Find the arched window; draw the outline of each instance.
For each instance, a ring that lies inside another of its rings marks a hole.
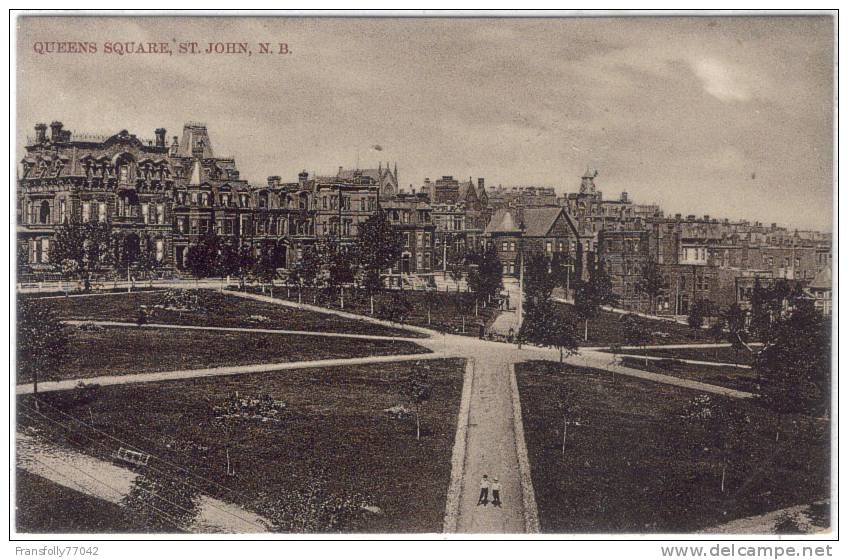
[[[45,200],[41,202],[39,213],[39,223],[46,224],[50,223],[50,206],[49,202]]]

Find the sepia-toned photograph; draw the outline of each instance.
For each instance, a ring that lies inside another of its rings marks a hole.
[[[156,13],[11,12],[10,275],[10,539],[67,535],[186,538],[192,535],[251,535],[261,539],[338,535],[493,539],[559,536],[838,538],[835,333],[837,11],[713,13],[545,12]]]

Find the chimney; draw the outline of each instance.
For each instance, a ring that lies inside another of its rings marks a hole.
[[[51,130],[51,140],[54,142],[58,142],[60,139],[61,132],[64,124],[59,121],[53,121],[50,126]]]
[[[162,128],[157,128],[155,131],[155,143],[156,147],[165,147],[165,143],[166,129]]]
[[[343,167],[341,166],[338,167],[337,177],[341,177],[342,175]]]
[[[304,170],[298,174],[298,182],[301,187],[304,187],[306,184],[309,176],[308,172]],[[341,166],[339,169],[341,170]]]
[[[43,143],[46,138],[46,133],[47,125],[43,123],[39,123],[35,125],[36,137],[36,143]]]
[[[176,157],[178,153],[179,145],[178,138],[177,136],[173,136],[172,143],[170,147],[170,154],[168,154],[172,157]]]
[[[429,177],[425,177],[425,184],[429,184],[430,183],[430,179]]]
[[[279,176],[271,176],[267,177],[267,186],[270,188],[274,188],[279,187],[279,186],[281,182],[281,177]]]
[[[483,190],[485,190],[485,179],[483,178],[478,178],[478,189]]]

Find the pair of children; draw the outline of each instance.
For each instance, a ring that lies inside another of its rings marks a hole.
[[[495,476],[490,484],[488,477],[485,473],[481,479],[480,488],[480,495],[478,499],[477,505],[487,505],[489,489],[491,488],[492,494],[492,505],[496,507],[501,507],[500,492],[501,487],[498,478]]]

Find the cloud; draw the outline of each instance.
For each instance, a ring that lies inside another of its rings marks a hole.
[[[737,68],[714,58],[701,58],[692,62],[692,66],[695,73],[702,82],[704,89],[711,95],[724,102],[747,101],[752,98],[752,91],[747,79]]]

